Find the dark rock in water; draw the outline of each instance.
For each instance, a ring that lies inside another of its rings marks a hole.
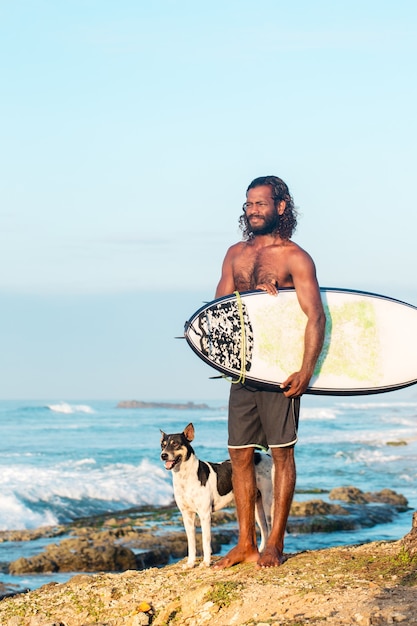
[[[301,533],[334,532],[351,530],[355,530],[361,528],[369,528],[378,524],[389,523],[393,521],[398,512],[395,508],[390,505],[371,505],[349,504],[346,508],[345,512],[341,514],[317,514],[295,517],[290,517],[287,524],[287,531],[291,533]]]
[[[314,500],[303,502],[293,502],[287,526],[288,533],[297,533],[333,532],[373,527],[378,524],[389,523],[393,521],[396,515],[400,512],[408,510],[408,503],[405,497],[389,489],[385,489],[377,493],[363,493],[360,489],[351,486],[334,489],[329,494],[329,499],[344,501],[345,505],[330,504],[321,500]]]
[[[28,589],[22,589],[16,585],[10,584],[5,584],[0,582],[0,600],[7,598],[12,597],[18,594],[29,591]]]
[[[290,518],[287,523],[287,532],[291,534],[328,533],[354,530],[357,526],[356,521],[348,516],[317,516],[294,519]]]
[[[136,569],[141,570],[146,569],[152,567],[161,567],[166,565],[170,562],[171,552],[168,547],[162,547],[160,548],[155,548],[148,551],[141,552],[141,553],[136,555],[136,563],[134,568],[128,568],[131,569]],[[177,558],[182,558],[183,555],[179,555],[181,556]]]
[[[68,532],[68,528],[64,526],[45,526],[34,529],[8,530],[0,531],[0,543],[12,541],[15,542],[25,542],[47,537],[58,537]]]
[[[290,515],[298,517],[301,516],[326,515],[348,515],[349,511],[345,508],[339,505],[330,504],[321,500],[309,500],[311,501],[299,502],[293,502],[291,508]]]
[[[398,510],[405,511],[409,509],[408,505],[408,501],[403,495],[399,494],[392,490],[388,489],[384,489],[379,492],[375,493],[367,493],[366,495],[370,498],[369,502],[377,502],[394,505]]]
[[[124,571],[128,569],[136,569],[136,557],[131,549],[106,542],[96,543],[86,538],[64,539],[59,545],[55,544],[47,546],[45,551],[29,558],[20,558],[10,563],[9,572],[15,575],[25,573],[89,571]]]
[[[388,489],[384,489],[379,492],[373,493],[368,492],[364,493],[359,489],[352,486],[342,487],[332,489],[328,497],[332,500],[338,500],[350,503],[361,504],[367,504],[373,502],[377,502],[391,505],[402,511],[408,510],[408,501],[403,495],[399,494],[392,490]]]
[[[389,523],[393,521],[398,513],[398,510],[390,505],[378,505],[369,504],[365,507],[358,505],[351,505],[350,513],[354,519],[356,519],[357,524],[356,528],[369,528],[379,524]]]
[[[132,525],[135,519],[123,517],[119,520],[109,517],[99,529],[86,526],[71,530],[77,537],[64,539],[58,544],[48,545],[42,553],[26,558],[20,558],[10,563],[6,571],[14,575],[26,573],[120,571],[146,569],[150,567],[161,567],[186,556],[189,548],[184,530],[156,532],[152,529]],[[212,550],[214,554],[220,551],[222,545],[236,538],[236,532],[223,530],[212,534]],[[196,540],[198,553],[202,553],[201,533],[198,529]],[[174,515],[179,516],[177,510]],[[111,529],[107,523],[111,523]]]
[[[364,493],[359,489],[350,485],[349,487],[341,487],[331,490],[329,497],[332,500],[339,500],[344,502],[361,504],[365,504],[369,501],[366,498]]]
[[[134,408],[146,408],[144,409],[153,408],[166,409],[189,410],[200,409],[202,410],[211,408],[208,405],[203,403],[199,404],[195,404],[194,402],[180,403],[172,403],[150,402],[132,400],[130,401],[122,401],[118,403],[116,408],[125,408],[129,409]]]

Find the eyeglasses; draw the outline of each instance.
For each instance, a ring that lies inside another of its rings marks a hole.
[[[254,203],[250,202],[246,202],[244,203],[242,208],[244,212],[247,212],[247,210],[250,210],[255,207],[258,208],[263,209],[264,207],[268,207],[268,203],[263,201],[259,201]],[[270,199],[274,200],[273,198]]]

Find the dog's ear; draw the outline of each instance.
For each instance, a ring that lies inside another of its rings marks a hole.
[[[161,435],[161,443],[165,437],[166,439],[166,433],[160,429]]]
[[[184,430],[184,434],[187,440],[191,442],[192,441],[194,440],[194,427],[192,423],[189,423],[185,429]]]

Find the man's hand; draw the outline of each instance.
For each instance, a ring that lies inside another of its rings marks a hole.
[[[276,283],[261,283],[256,286],[256,290],[257,289],[265,291],[271,295],[278,295],[278,288]]]
[[[284,395],[289,398],[296,398],[302,395],[306,390],[310,381],[310,377],[306,377],[302,372],[295,372],[288,377],[280,386],[284,391]]]

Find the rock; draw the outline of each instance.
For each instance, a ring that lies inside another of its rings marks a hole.
[[[369,502],[379,502],[393,505],[398,509],[404,511],[408,510],[408,502],[406,498],[402,495],[398,494],[394,491],[389,489],[384,489],[379,492],[375,493],[370,493],[364,494],[369,498]]]
[[[5,584],[1,582],[0,583],[0,600],[7,597],[11,597],[19,593],[25,592],[29,591],[27,589],[23,590],[16,585],[10,584]]]
[[[365,506],[361,505],[350,505],[350,514],[356,521],[356,528],[369,528],[379,524],[391,523],[397,515],[398,511],[396,507],[390,505],[378,504],[372,504],[370,503]]]
[[[10,563],[9,572],[15,575],[25,573],[55,572],[100,571],[123,571],[129,569],[136,569],[136,558],[134,553],[128,548],[107,542],[96,543],[86,538],[65,539],[59,544],[48,545],[44,552],[28,558],[20,558]]]
[[[13,541],[15,542],[35,540],[39,538],[60,536],[68,532],[68,528],[64,526],[44,526],[34,529],[12,530],[0,531],[0,543],[4,542]]]
[[[344,517],[339,517],[313,516],[309,518],[291,519],[290,518],[287,524],[287,532],[291,534],[329,533],[343,531],[349,531],[358,528],[358,525],[355,519],[348,516]]]
[[[365,494],[355,487],[344,487],[331,491],[329,498],[344,500],[348,503],[343,506],[328,503],[321,500],[314,500],[302,502],[293,502],[287,525],[287,531],[291,533],[300,533],[331,532],[353,530],[360,528],[368,528],[379,524],[391,522],[399,511],[404,510],[404,501],[407,502],[404,497],[389,490],[384,490],[378,494]]]
[[[162,566],[186,556],[188,551],[187,539],[184,531],[156,534],[148,530],[134,528],[130,525],[109,529],[104,524],[102,530],[86,527],[71,531],[78,533],[76,537],[62,540],[59,544],[50,544],[43,552],[28,558],[20,558],[12,562],[6,570],[15,575],[25,573],[95,571],[124,571],[130,569],[143,569]],[[222,545],[236,538],[236,532],[226,530],[212,534],[212,550],[214,554],[220,551]],[[201,532],[196,535],[197,552],[202,553]]]
[[[412,528],[410,532],[402,539],[402,543],[406,551],[413,557],[417,557],[417,512],[414,512],[412,520]]]
[[[366,504],[372,502],[378,502],[392,505],[403,511],[408,510],[408,502],[406,498],[392,490],[388,489],[384,489],[379,492],[373,493],[369,492],[365,493],[353,486],[341,487],[331,490],[329,497],[332,500],[338,500],[351,503],[360,504]]]
[[[311,500],[303,502],[293,502],[291,507],[290,516],[287,525],[287,532],[292,533],[301,533],[305,534],[319,532],[333,532],[341,530],[352,530],[355,526],[355,522],[349,519],[349,511],[339,505],[330,504],[321,500]]]
[[[324,500],[309,500],[311,501],[299,502],[293,502],[291,507],[290,516],[302,516],[325,515],[346,515],[349,513],[347,509],[342,507],[339,505],[333,505],[323,501]]]
[[[359,489],[350,485],[349,487],[341,487],[331,490],[329,497],[332,500],[338,500],[351,503],[366,504],[368,501],[363,492]]]
[[[404,446],[408,445],[407,441],[403,440],[397,440],[393,441],[387,441],[386,444],[387,446],[391,446],[395,447]]]

